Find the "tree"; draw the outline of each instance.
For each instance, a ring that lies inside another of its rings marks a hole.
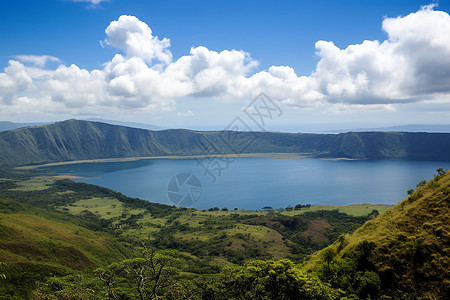
[[[100,279],[104,282],[107,288],[108,298],[110,300],[117,299],[117,297],[114,292],[114,289],[116,281],[117,276],[124,270],[124,265],[115,263],[109,266],[105,269],[101,268],[96,269],[95,272]]]
[[[295,204],[294,210],[299,210],[304,206],[301,204],[297,204],[296,206]]]
[[[351,299],[372,299],[376,298],[379,291],[381,281],[376,271],[373,259],[373,253],[376,248],[375,242],[363,241],[357,245],[339,258],[335,254],[333,246],[326,248],[320,253],[322,254],[320,267],[318,269],[319,276],[322,280],[331,284],[333,288],[342,290]]]
[[[37,288],[31,294],[29,299],[38,300],[62,299],[67,300],[99,300],[104,299],[102,286],[100,280],[97,278],[88,277],[81,275],[68,275],[63,277],[50,277],[45,282],[37,284]]]
[[[373,209],[369,214],[368,216],[371,217],[371,216],[376,217],[379,215],[379,211],[375,209]]]
[[[427,183],[427,181],[425,180],[423,180],[416,185],[417,189],[418,187],[422,187],[426,185]]]
[[[332,247],[328,247],[324,249],[323,249],[321,254],[324,261],[327,265],[328,269],[330,269],[330,264],[335,256],[336,255],[336,251]]]
[[[436,169],[436,170],[439,176],[441,176],[445,174],[446,172],[443,168],[440,168]]]
[[[157,252],[151,249],[150,250],[145,247],[139,248],[142,254],[141,258],[128,259],[123,262],[124,266],[124,270],[135,282],[141,300],[148,299],[155,299],[164,294],[164,290],[173,284],[171,280],[173,276],[177,274],[176,270],[173,267],[177,262],[174,251]]]
[[[302,299],[306,300],[333,299],[337,299],[337,291],[332,289],[313,274],[309,274],[304,270],[295,266],[290,260],[285,259],[281,260],[258,260],[252,261],[241,267],[232,267],[224,269],[221,273],[214,275],[200,277],[197,281],[197,285],[198,289],[195,291],[201,299],[259,299],[263,300],[276,299]]]

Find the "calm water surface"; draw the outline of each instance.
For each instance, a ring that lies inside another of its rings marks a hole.
[[[450,168],[450,162],[411,161],[397,160],[355,161],[328,161],[310,158],[282,160],[259,158],[233,158],[221,175],[215,170],[216,182],[199,167],[195,159],[151,159],[128,162],[98,163],[88,163],[48,167],[44,168],[55,173],[82,176],[78,181],[104,186],[120,192],[128,196],[166,204],[172,204],[167,195],[167,186],[172,177],[181,173],[192,173],[200,180],[202,187],[201,198],[192,206],[199,209],[207,209],[213,206],[244,209],[260,209],[265,206],[276,208],[291,206],[298,204],[324,204],[343,205],[359,203],[386,204],[396,204],[406,196],[406,192],[422,180],[429,180],[435,173],[436,168]]]

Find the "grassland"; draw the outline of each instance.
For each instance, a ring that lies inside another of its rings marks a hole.
[[[144,242],[152,248],[177,250],[179,254],[181,278],[191,278],[200,274],[216,273],[226,266],[240,265],[252,259],[280,259],[289,258],[299,262],[315,251],[332,243],[339,235],[351,232],[369,220],[374,209],[381,213],[389,207],[382,205],[321,206],[304,207],[299,210],[249,211],[207,211],[173,207],[130,198],[108,189],[52,176],[44,176],[37,171],[22,170],[4,174],[0,183],[0,234],[2,238],[0,244],[0,261],[8,262],[10,283],[5,285],[10,292],[21,271],[33,265],[33,273],[41,277],[43,272],[60,275],[76,272],[90,273],[96,266],[102,266],[128,258],[134,254],[130,247],[139,246]],[[37,279],[30,274],[30,282]]]
[[[117,241],[113,235],[105,232],[89,230],[85,227],[73,224],[62,215],[54,217],[59,213],[43,209],[30,207],[25,204],[9,199],[0,198],[0,261],[7,263],[3,271],[7,275],[0,286],[0,299],[29,299],[29,292],[36,287],[36,282],[44,280],[50,276],[62,276],[70,274],[78,274],[91,271],[100,266],[105,266],[132,256],[133,250]]]
[[[55,178],[48,176],[37,176],[31,178],[27,180],[21,181],[18,182],[18,187],[12,189],[10,190],[17,191],[40,191],[48,189],[53,182],[54,184]]]
[[[400,203],[376,218],[367,222],[353,233],[345,236],[331,246],[315,253],[305,266],[310,270],[323,268],[323,280],[329,280],[339,287],[343,286],[342,282],[329,279],[337,273],[343,278],[355,275],[343,270],[352,265],[360,266],[359,272],[373,272],[371,276],[375,278],[374,273],[378,278],[386,299],[447,299],[450,291],[449,286],[450,250],[449,246],[450,226],[450,172],[446,173],[441,169],[435,177],[428,182],[424,181],[417,185],[417,189]]]
[[[173,247],[182,244],[190,252],[195,251],[204,256],[232,256],[225,253],[241,251],[243,247],[252,248],[258,253],[262,253],[266,256],[278,258],[292,256],[293,248],[302,244],[306,244],[299,257],[309,253],[324,243],[330,243],[338,234],[352,230],[363,224],[374,209],[381,213],[390,207],[386,205],[317,206],[304,207],[299,210],[255,211],[203,211],[192,209],[174,208],[138,200],[131,200],[121,194],[91,186],[49,176],[33,175],[6,184],[3,193],[15,198],[28,197],[28,202],[35,202],[42,206],[56,208],[59,212],[79,219],[88,218],[100,220],[119,237],[133,243],[146,239],[159,247]],[[283,231],[292,218],[302,224],[298,229],[306,233],[294,243]],[[348,231],[341,227],[337,233],[334,223],[339,213],[349,217]],[[220,251],[198,251],[197,242],[216,244]],[[310,225],[313,218],[324,218],[322,226]],[[314,236],[321,236],[314,242]],[[162,208],[166,213],[158,213]]]

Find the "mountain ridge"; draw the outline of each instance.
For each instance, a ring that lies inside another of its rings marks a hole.
[[[417,185],[417,189],[401,202],[372,220],[367,222],[353,233],[339,238],[334,244],[314,254],[307,263],[306,268],[319,270],[322,280],[329,282],[336,288],[341,288],[356,291],[361,283],[362,278],[373,285],[378,281],[381,292],[374,289],[360,292],[374,295],[382,299],[447,299],[450,294],[450,278],[448,273],[450,262],[449,234],[450,230],[450,173],[438,168],[436,176],[428,182],[422,181]]]
[[[17,129],[0,133],[0,163],[11,166],[91,159],[160,156],[217,155],[251,153],[298,153],[323,158],[383,159],[441,160],[446,161],[450,160],[450,134],[442,133],[371,132],[353,132],[334,134],[283,133],[261,132],[211,131],[198,131],[182,129],[169,129],[157,131],[114,125],[98,122],[82,121],[72,119],[51,124]]]

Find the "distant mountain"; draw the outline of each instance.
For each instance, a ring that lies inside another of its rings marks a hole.
[[[166,128],[146,123],[128,122],[125,121],[107,120],[99,118],[90,118],[86,120],[88,121],[105,123],[113,125],[117,125],[121,126],[137,128],[151,130],[155,130],[153,131],[168,129]]]
[[[450,293],[449,279],[450,253],[449,243],[450,221],[450,172],[444,174],[442,169],[439,174],[428,183],[424,181],[418,184],[417,190],[400,203],[376,218],[368,222],[352,234],[341,238],[331,246],[315,254],[309,262],[308,267],[319,270],[323,281],[331,283],[333,287],[351,291],[363,299],[386,299],[449,299]]]
[[[20,165],[88,159],[179,155],[201,155],[243,153],[297,153],[326,158],[376,159],[450,160],[450,134],[442,133],[356,132],[337,134],[300,134],[286,133],[217,131],[203,132],[180,129],[155,131],[113,125],[97,122],[70,120],[47,125],[17,129],[0,133],[0,162],[7,165]]]
[[[160,130],[167,129],[162,127],[150,124],[133,122],[118,121],[114,120],[109,120],[98,118],[90,118],[86,121],[99,122],[114,125],[144,129],[158,131],[156,130]],[[35,126],[46,125],[54,122],[45,122],[23,123],[17,123],[6,121],[0,121],[0,132],[5,131],[12,130],[20,128]]]
[[[0,121],[0,132],[5,131],[21,128],[26,127],[41,125],[49,124],[52,122],[30,123],[17,123],[6,121]]]
[[[378,131],[385,132],[423,132],[450,133],[450,125],[428,125],[412,124],[407,125],[403,125],[386,127],[366,128],[347,129],[331,130],[326,130],[321,132],[332,133],[356,132]]]

